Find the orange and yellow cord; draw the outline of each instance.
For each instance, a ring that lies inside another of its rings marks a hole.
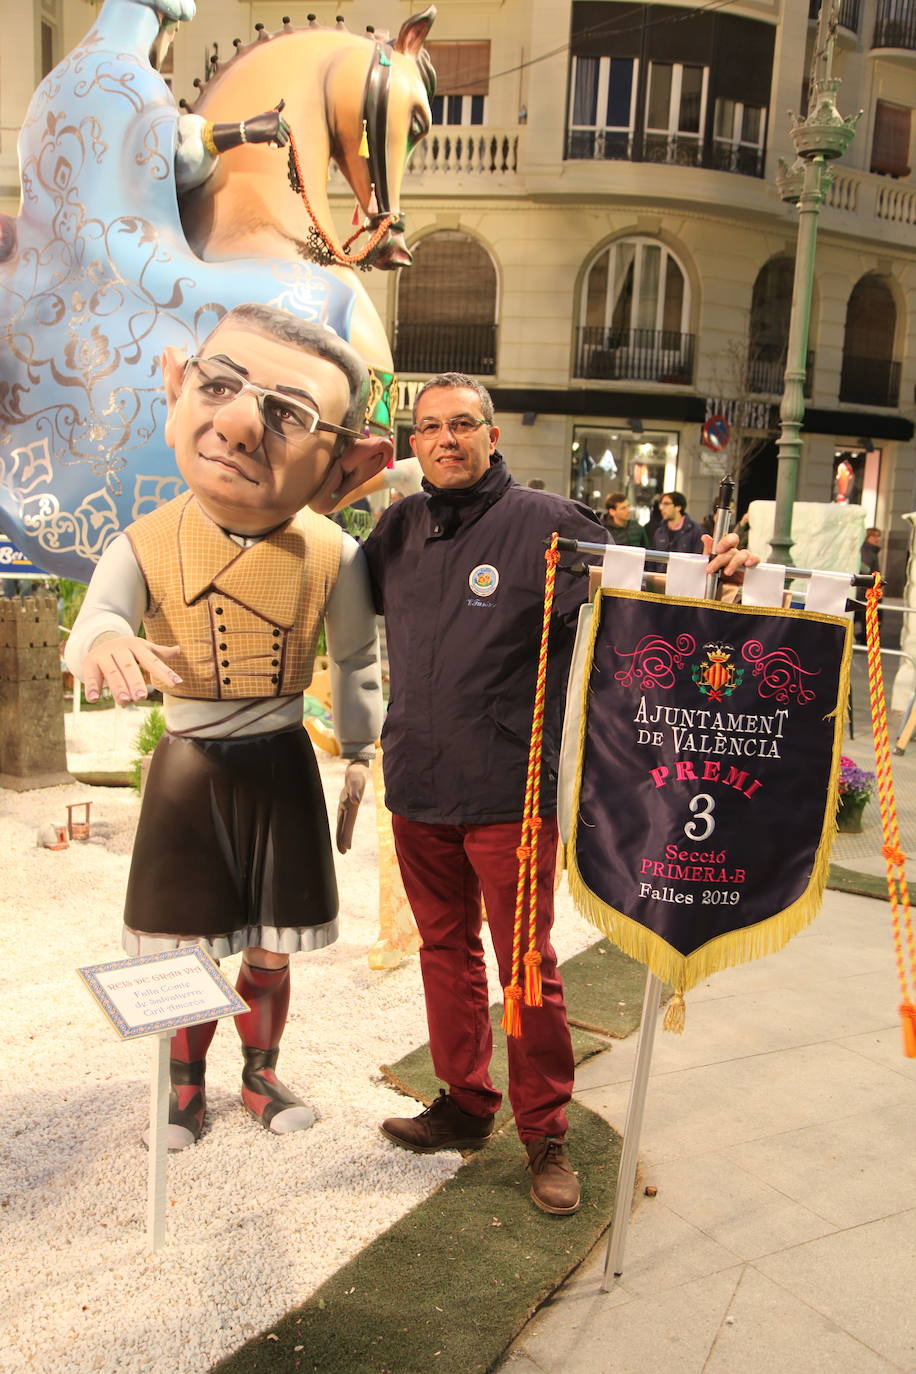
[[[519,863],[514,922],[510,982],[504,987],[504,1011],[501,1025],[509,1037],[521,1036],[521,1002],[523,994],[520,984],[520,970],[524,964],[524,1001],[527,1006],[538,1007],[542,1006],[541,955],[537,947],[538,836],[542,824],[539,812],[544,710],[548,645],[557,565],[560,557],[557,547],[558,533],[553,532],[549,549],[545,553],[546,569],[543,623],[538,661],[523,818],[517,855]],[[527,913],[527,948],[523,958],[521,954],[522,931]]]
[[[876,767],[883,836],[882,854],[886,862],[894,945],[902,998],[899,1010],[902,1022],[904,1055],[916,1059],[916,996],[910,997],[905,941],[909,962],[909,972],[916,995],[916,948],[905,867],[906,856],[901,848],[892,774],[878,624],[878,604],[883,594],[880,574],[875,573],[874,585],[866,592],[866,634],[869,688],[875,745]]]
[[[350,254],[349,249],[355,241],[368,231],[367,227],[362,227],[343,242],[343,254],[337,248],[330,236],[319,222],[305,188],[305,182],[294,137],[290,130],[289,139],[291,158],[299,186],[299,194],[307,213],[332,260],[337,264],[343,266],[352,266],[361,262],[369,256],[384,238],[394,218],[391,214],[385,215],[378,224],[368,243],[358,253]],[[359,155],[368,156],[368,144],[366,144],[366,153]]]

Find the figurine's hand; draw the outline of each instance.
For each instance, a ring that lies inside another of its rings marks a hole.
[[[758,557],[738,547],[739,540],[737,534],[731,533],[724,536],[720,541],[715,552],[715,557],[711,557],[708,566],[708,572],[713,573],[720,571],[725,580],[741,581],[743,577],[743,569],[755,566],[760,561]],[[708,558],[712,553],[712,538],[705,534],[702,538],[703,552]]]
[[[194,18],[196,13],[196,5],[194,0],[141,0],[141,3],[146,3],[166,19],[177,22],[188,21]]]
[[[176,657],[180,652],[179,646],[161,646],[135,636],[112,635],[98,639],[84,657],[81,666],[81,675],[87,700],[93,702],[98,699],[103,683],[108,685],[116,702],[121,704],[146,699],[148,691],[143,675],[144,671],[149,675],[152,685],[165,690],[183,681],[162,659]]]
[[[345,854],[351,846],[356,817],[365,789],[369,768],[367,760],[356,759],[349,762],[347,766],[343,788],[341,792],[337,816],[336,843],[339,852]]]
[[[250,143],[266,143],[281,147],[288,145],[290,134],[289,127],[280,115],[286,103],[282,99],[275,108],[245,120],[246,141]]]

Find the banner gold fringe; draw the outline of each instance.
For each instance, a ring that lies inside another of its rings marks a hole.
[[[684,1027],[683,995],[702,980],[726,968],[774,953],[813,921],[820,908],[828,874],[831,849],[836,830],[840,760],[845,710],[850,688],[852,624],[844,618],[787,609],[742,607],[688,598],[671,598],[651,593],[616,591],[612,595],[633,599],[722,609],[730,613],[761,614],[780,617],[813,619],[843,627],[846,632],[835,708],[824,718],[834,720],[833,756],[822,831],[806,891],[789,906],[755,925],[720,935],[686,957],[660,936],[604,902],[587,885],[578,868],[576,850],[583,761],[587,729],[588,694],[595,643],[600,622],[600,603],[606,593],[603,588],[596,596],[582,686],[583,691],[573,802],[573,821],[567,849],[568,884],[577,909],[625,953],[647,967],[653,974],[673,987],[675,996],[665,1015],[665,1028],[679,1033]]]

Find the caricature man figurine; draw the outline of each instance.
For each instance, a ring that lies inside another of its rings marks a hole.
[[[134,848],[125,908],[123,945],[131,956],[200,942],[215,958],[243,952],[237,988],[251,1009],[235,1018],[243,1045],[242,1102],[263,1126],[278,1134],[310,1126],[315,1115],[276,1078],[275,1067],[289,1001],[289,954],[323,947],[337,936],[337,894],[323,794],[312,749],[302,724],[302,693],[309,683],[319,628],[324,622],[335,690],[334,722],[348,766],[337,826],[337,848],[346,853],[382,713],[376,632],[361,549],[322,514],[390,459],[391,443],[363,431],[368,391],[367,369],[351,348],[327,329],[260,305],[242,305],[228,313],[193,358],[166,348],[163,363],[168,416],[165,432],[189,491],[142,517],[109,545],[99,563],[67,646],[67,667],[82,679],[91,702],[106,682],[119,703],[146,698],[144,671],[163,692],[166,728],[151,762]],[[178,1150],[196,1141],[203,1127],[205,1058],[216,1023],[181,1029],[172,1041],[169,1147]],[[148,638],[135,637],[141,620]]]

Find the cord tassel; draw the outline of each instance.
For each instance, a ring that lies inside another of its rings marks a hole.
[[[904,1056],[910,1058],[916,1058],[916,1006],[909,1002],[903,1002],[899,1008],[902,1022],[904,1049]]]
[[[666,1010],[663,1022],[663,1029],[676,1034],[682,1034],[685,1028],[686,1011],[685,1000],[682,990],[675,992]]]
[[[367,127],[367,123],[364,119],[362,122],[362,133],[358,151],[358,155],[368,161],[370,155],[369,150]]]
[[[541,955],[538,950],[529,948],[523,958],[523,962],[525,970],[525,983],[524,998],[526,1006],[537,1007],[542,1007],[542,982],[540,969],[541,961]]]
[[[516,983],[507,985],[504,989],[504,1011],[501,1023],[503,1029],[508,1037],[515,1038],[521,1038],[521,1014],[520,1005],[522,994],[522,988]]]

